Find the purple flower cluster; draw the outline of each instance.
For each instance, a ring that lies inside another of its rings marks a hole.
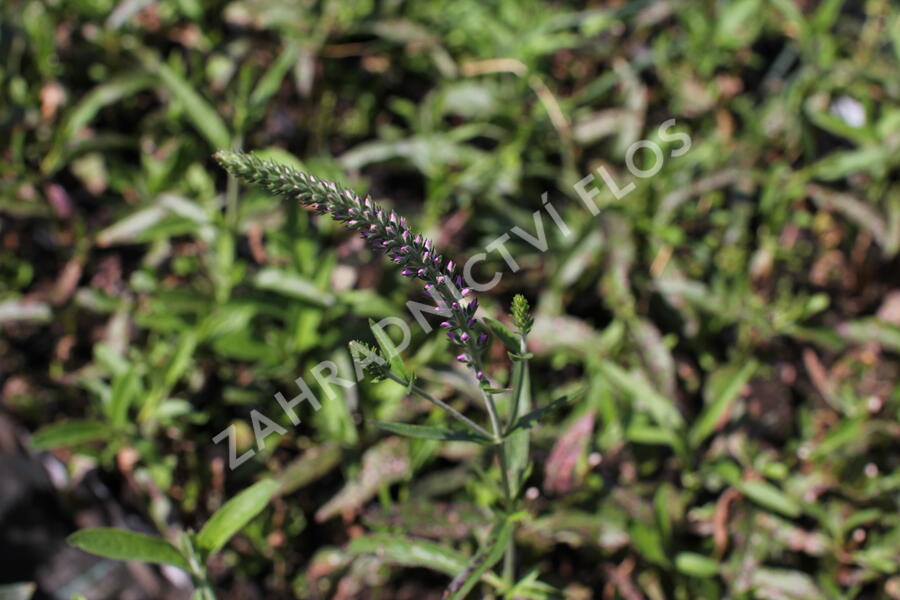
[[[461,349],[458,360],[475,368],[478,379],[486,383],[486,377],[480,369],[480,355],[487,342],[487,335],[476,331],[475,313],[478,305],[477,299],[470,299],[471,290],[465,288],[452,260],[445,262],[443,257],[436,251],[431,241],[411,232],[404,219],[391,210],[384,210],[368,197],[362,198],[351,190],[284,166],[241,153],[220,151],[215,156],[219,163],[234,176],[245,181],[260,184],[270,192],[299,202],[323,214],[327,213],[353,230],[358,231],[373,249],[386,252],[390,259],[401,267],[403,276],[424,280],[426,291],[446,313],[447,318],[441,325],[446,328],[449,339]]]

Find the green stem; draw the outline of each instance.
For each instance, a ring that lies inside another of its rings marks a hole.
[[[506,432],[512,429],[515,424],[518,417],[519,404],[520,404],[521,389],[524,378],[525,371],[527,368],[527,360],[520,358],[520,362],[514,370],[512,390],[513,393],[512,402],[506,425]]]
[[[501,474],[505,508],[509,516],[513,513],[515,508],[515,502],[509,476],[509,467],[503,437],[503,431],[492,393],[483,390],[485,403],[490,419],[495,438],[501,440],[497,447],[497,456]],[[509,539],[504,555],[503,579],[510,585],[514,584],[515,572],[515,538],[514,533]],[[472,367],[477,372],[483,369],[478,355],[473,353]]]
[[[411,387],[411,391],[446,411],[453,417],[484,437],[498,442],[500,437],[493,435],[488,431],[443,401],[433,396],[417,385],[413,384]],[[398,376],[392,372],[387,372],[387,377],[405,387],[410,387],[409,382]]]
[[[497,446],[498,450],[498,460],[502,475],[506,509],[509,514],[514,512],[515,501],[512,495],[508,472],[508,462],[506,458],[505,445],[502,443]],[[515,531],[509,538],[504,556],[503,578],[508,584],[512,585],[515,580]]]
[[[216,600],[216,595],[209,581],[203,580],[196,588],[190,600]]]

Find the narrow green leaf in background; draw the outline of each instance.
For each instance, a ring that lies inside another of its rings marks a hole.
[[[798,517],[801,513],[801,507],[797,502],[773,485],[765,481],[745,481],[738,484],[738,489],[750,499],[764,507],[792,518]]]
[[[138,375],[134,367],[129,367],[125,373],[114,378],[108,412],[110,420],[113,426],[120,427],[126,423],[129,408],[137,397],[140,391],[140,384]]]
[[[311,281],[294,272],[273,267],[268,267],[258,272],[254,279],[254,284],[257,288],[274,292],[288,297],[306,301],[318,306],[328,307],[335,303],[335,297],[329,292],[323,291]]]
[[[100,421],[86,420],[71,420],[47,426],[36,432],[32,437],[32,445],[37,449],[43,449],[70,446],[91,441],[103,439],[109,440],[110,430],[109,425]]]
[[[374,554],[387,563],[402,566],[428,568],[451,576],[459,573],[465,569],[467,557],[456,551],[427,540],[384,534],[376,534],[359,537],[351,541],[347,551],[353,554]]]
[[[731,373],[724,382],[718,382],[707,405],[689,432],[689,441],[692,447],[696,447],[701,443],[711,434],[730,406],[738,397],[741,390],[753,374],[757,366],[755,362],[749,361],[741,368]]]
[[[658,424],[664,427],[680,430],[684,427],[684,420],[671,399],[665,397],[655,390],[645,381],[633,373],[626,371],[617,365],[608,361],[603,361],[600,365],[600,369],[609,380],[617,387],[631,396],[639,405],[643,405]]]
[[[151,86],[154,78],[145,73],[131,73],[114,77],[102,84],[95,87],[87,94],[67,113],[64,125],[58,129],[54,139],[53,146],[44,158],[41,164],[41,170],[46,176],[53,173],[64,164],[69,146],[73,145],[79,131],[88,124],[103,107],[115,103],[140,91]]]
[[[193,85],[150,52],[142,52],[140,56],[148,72],[154,74],[159,80],[183,106],[185,117],[190,120],[207,141],[211,148],[231,148],[231,137],[227,128],[216,110],[194,89]]]
[[[276,480],[263,480],[249,487],[227,502],[213,514],[200,531],[197,537],[197,545],[209,554],[213,554],[222,548],[234,534],[240,530],[252,519],[264,509],[280,485]]]
[[[501,559],[513,530],[513,520],[505,519],[494,527],[489,535],[486,546],[473,556],[464,570],[453,579],[445,592],[445,598],[452,600],[462,600],[474,587],[481,579],[483,574]]]
[[[186,560],[172,544],[160,538],[123,529],[111,528],[97,528],[77,531],[66,539],[68,543],[85,551],[109,558],[120,560],[128,560],[171,565],[186,570],[191,570]]]
[[[687,575],[700,578],[707,578],[715,576],[718,572],[718,562],[700,554],[689,552],[680,552],[675,559],[676,568],[681,572]]]
[[[521,416],[517,420],[507,433],[509,435],[517,431],[522,430],[529,429],[538,423],[545,414],[570,402],[579,397],[584,390],[579,391],[565,396],[552,401],[546,405]]]

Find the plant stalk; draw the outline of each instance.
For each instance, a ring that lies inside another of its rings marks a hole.
[[[453,417],[480,435],[487,438],[499,442],[499,436],[493,435],[488,431],[443,401],[433,396],[417,385],[413,384],[410,389],[418,395],[446,411]],[[406,387],[410,387],[408,381],[396,375],[392,372],[389,372],[385,375],[392,380]]]
[[[504,445],[503,430],[493,397],[490,392],[483,390],[485,403],[490,419],[495,438],[501,441],[497,444],[497,456],[500,469],[504,496],[504,504],[508,515],[512,514],[515,509],[512,486],[509,477],[509,466]],[[509,539],[504,555],[503,579],[510,585],[514,584],[515,572],[515,537],[513,533]],[[476,355],[472,364],[475,371],[482,371],[480,360]]]

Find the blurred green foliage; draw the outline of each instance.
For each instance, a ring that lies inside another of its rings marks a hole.
[[[550,226],[547,254],[513,237],[507,246],[523,269],[513,274],[494,252],[478,274],[504,273],[501,283],[481,304],[492,315],[521,292],[535,305],[531,387],[536,407],[585,386],[588,392],[545,418],[533,437],[528,512],[519,533],[523,564],[573,598],[900,598],[900,376],[900,182],[900,9],[888,0],[745,0],[588,3],[513,1],[360,2],[289,0],[6,0],[0,8],[0,375],[3,416],[32,435],[32,447],[58,449],[73,483],[94,467],[113,478],[117,500],[164,533],[201,525],[228,498],[266,474],[282,482],[280,496],[229,545],[211,572],[225,586],[250,581],[266,597],[358,597],[396,597],[397,589],[439,589],[447,582],[412,566],[428,566],[450,575],[488,533],[485,509],[500,491],[475,483],[477,445],[399,440],[365,423],[367,419],[441,424],[443,417],[390,381],[343,391],[275,440],[233,474],[212,436],[234,423],[242,451],[254,444],[247,417],[254,407],[280,415],[273,394],[294,395],[294,380],[325,359],[351,373],[348,340],[369,339],[368,318],[406,315],[404,303],[420,294],[334,223],[227,180],[210,158],[215,148],[243,148],[370,193],[403,213],[450,255],[463,259],[515,225],[531,232],[545,191],[573,232],[568,238]],[[626,150],[643,137],[671,150],[656,128],[672,117],[693,146],[620,200],[603,188],[597,218],[588,214],[572,185],[602,166],[624,183]],[[409,357],[435,394],[465,411],[472,389],[447,363],[444,336],[416,332]],[[411,557],[401,534],[440,541],[443,554]],[[503,344],[494,342],[495,379],[508,381]]]

